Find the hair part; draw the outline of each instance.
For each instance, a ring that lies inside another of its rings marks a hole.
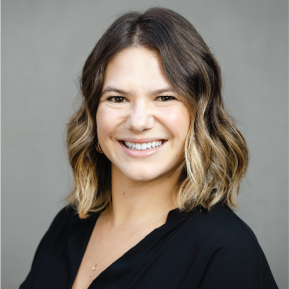
[[[191,123],[185,145],[185,165],[179,179],[179,186],[175,191],[174,200],[179,209],[189,211],[199,205],[208,209],[221,200],[232,208],[237,206],[236,198],[239,191],[241,181],[245,174],[248,164],[248,151],[246,143],[242,135],[236,127],[232,119],[225,110],[221,93],[222,86],[220,69],[217,62],[201,37],[190,22],[172,10],[161,8],[150,8],[145,13],[131,12],[127,13],[118,18],[108,29],[97,43],[88,57],[83,68],[80,83],[82,103],[67,125],[67,148],[69,160],[74,176],[74,187],[67,199],[69,204],[75,206],[81,219],[87,218],[90,213],[99,212],[111,207],[111,164],[104,154],[98,153],[95,148],[97,141],[97,131],[96,114],[103,84],[105,69],[110,59],[123,49],[133,46],[141,46],[157,51],[160,56],[166,77],[183,100],[191,114]]]

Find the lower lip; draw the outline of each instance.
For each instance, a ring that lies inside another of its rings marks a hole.
[[[164,141],[161,146],[160,146],[156,148],[145,150],[140,151],[138,150],[134,150],[127,148],[123,142],[121,141],[119,141],[119,142],[121,146],[128,155],[137,158],[144,158],[155,154],[162,149],[165,144],[168,141]]]

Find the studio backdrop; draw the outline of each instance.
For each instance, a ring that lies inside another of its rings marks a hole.
[[[161,0],[157,1],[121,0],[84,0],[2,0],[2,213],[2,289],[16,289],[28,274],[37,246],[56,214],[65,204],[64,199],[71,189],[73,180],[66,155],[65,144],[66,124],[74,111],[73,102],[78,93],[78,78],[85,60],[93,46],[105,30],[120,14],[130,10],[145,11],[148,7],[159,6],[169,8],[181,14],[195,26],[213,52],[221,67],[223,78],[223,92],[228,110],[234,117],[249,146],[250,154],[249,169],[238,198],[240,207],[235,211],[253,230],[267,258],[276,282],[281,289],[288,289],[288,210],[287,179],[288,173],[287,156],[288,137],[287,133],[288,27],[288,5],[286,0]]]

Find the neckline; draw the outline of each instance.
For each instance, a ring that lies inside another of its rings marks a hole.
[[[118,263],[138,247],[140,246],[158,230],[162,229],[165,225],[172,221],[185,217],[188,217],[196,212],[195,208],[194,210],[188,212],[184,211],[180,211],[178,207],[169,211],[165,223],[158,227],[153,230],[142,239],[136,244],[128,250],[106,268],[94,279],[92,281],[88,288],[89,289],[96,285],[98,282],[102,282],[105,278],[103,276],[107,275],[110,270]],[[72,286],[74,282],[81,264],[83,258],[87,248],[90,239],[95,225],[96,225],[97,220],[101,213],[93,213],[89,218],[84,221],[88,221],[88,227],[84,242],[83,247],[79,255],[78,261],[74,269],[75,274],[72,274],[71,285]],[[78,216],[78,218],[83,224],[84,222]]]
[[[196,207],[190,211],[182,211],[178,208],[172,209],[174,210],[169,211],[166,221],[166,223],[170,222],[177,219],[184,217],[188,217],[194,214],[198,211],[202,211],[200,210],[204,209],[200,206],[198,206]]]
[[[178,208],[173,209],[168,212],[165,224],[172,221],[183,217],[187,217],[197,212],[197,211],[201,211],[205,209],[200,205],[189,211],[182,211]],[[92,222],[96,222],[98,218],[101,214],[103,212],[98,212],[91,214],[85,221]]]

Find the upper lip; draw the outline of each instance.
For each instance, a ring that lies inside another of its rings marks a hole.
[[[144,138],[140,139],[132,138],[126,138],[118,141],[121,141],[135,143],[146,143],[156,141],[162,141],[166,139],[161,138]]]

